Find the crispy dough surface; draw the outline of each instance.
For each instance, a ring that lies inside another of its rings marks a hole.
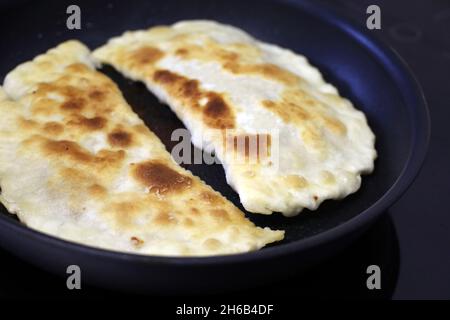
[[[194,144],[207,150],[214,149],[224,166],[228,182],[239,194],[242,203],[248,211],[266,214],[276,211],[288,216],[298,214],[303,208],[316,209],[324,199],[340,199],[359,189],[362,173],[369,173],[373,170],[376,153],[374,146],[375,137],[368,125],[364,114],[354,108],[350,101],[340,97],[335,87],[325,82],[317,69],[311,66],[303,56],[277,46],[261,42],[239,29],[210,21],[183,21],[170,26],[160,26],[141,31],[127,32],[94,51],[93,55],[100,62],[110,64],[131,79],[143,81],[154,94],[169,105],[192,133]],[[236,148],[227,148],[225,141],[235,141],[238,137],[257,140],[268,135],[265,145],[271,158],[245,163],[236,160],[247,156],[246,144],[243,155],[236,155]],[[214,129],[222,133],[204,134]]]
[[[0,91],[0,166],[1,202],[27,226],[55,236],[93,246],[114,250],[146,254],[184,256],[226,254],[244,252],[261,248],[266,244],[283,238],[283,232],[257,227],[247,219],[239,209],[196,177],[176,164],[161,142],[144,124],[125,101],[116,85],[108,78],[95,70],[89,59],[90,51],[78,41],[68,41],[29,62],[22,64],[8,74]]]

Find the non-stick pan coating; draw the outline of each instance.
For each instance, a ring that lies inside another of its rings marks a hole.
[[[309,2],[293,4],[278,1],[175,1],[171,0],[153,1],[99,1],[78,1],[82,15],[82,30],[70,30],[66,29],[66,8],[71,3],[63,1],[23,1],[4,6],[0,13],[0,37],[2,44],[2,58],[0,62],[0,78],[21,62],[28,60],[67,39],[79,39],[93,49],[125,31],[146,28],[159,24],[167,24],[186,19],[213,19],[242,28],[259,39],[286,47],[303,54],[321,70],[326,80],[334,84],[342,96],[348,98],[367,115],[369,123],[377,137],[376,146],[378,153],[374,174],[363,176],[362,187],[358,192],[341,201],[325,201],[315,213],[306,211],[294,218],[285,218],[278,214],[267,216],[247,214],[257,225],[286,230],[286,240],[254,253],[224,257],[195,259],[145,257],[107,252],[72,244],[45,236],[21,226],[3,207],[0,216],[0,236],[3,247],[44,268],[63,275],[68,264],[79,264],[85,271],[86,279],[97,284],[135,290],[159,292],[190,292],[198,290],[216,290],[237,285],[248,285],[285,275],[308,266],[342,247],[371,224],[406,188],[416,175],[425,154],[429,131],[427,110],[419,88],[401,61],[385,47],[369,35],[369,29],[362,32],[345,20]],[[140,83],[129,81],[108,66],[101,69],[118,84],[130,105],[170,149],[176,142],[170,140],[172,130],[184,127],[169,108],[161,103]],[[221,165],[188,165],[186,167],[216,189],[242,209],[237,195],[226,183]],[[121,281],[108,281],[114,278],[120,277]]]

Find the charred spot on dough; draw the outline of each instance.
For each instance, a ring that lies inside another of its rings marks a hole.
[[[264,100],[260,103],[262,103],[262,105],[269,109],[275,109],[277,105],[275,101],[269,100]]]
[[[79,86],[75,86],[70,84],[64,84],[56,82],[53,85],[53,90],[50,90],[57,93],[65,97],[70,100],[71,99],[77,99],[82,97],[83,93],[83,92]]]
[[[42,149],[46,154],[61,157],[67,157],[72,160],[79,163],[91,164],[96,165],[100,165],[99,169],[105,169],[107,166],[120,163],[123,159],[125,155],[124,150],[115,151],[105,150],[101,150],[95,155],[91,154],[90,152],[74,142],[66,140],[53,140],[47,139],[43,141]]]
[[[170,71],[166,70],[159,70],[154,73],[153,77],[154,81],[163,85],[174,94],[179,96],[184,99],[190,101],[191,105],[197,107],[198,105],[198,100],[201,96],[202,92],[199,86],[199,82],[197,80],[191,79],[185,77]]]
[[[82,148],[76,143],[71,141],[63,140],[47,140],[44,144],[44,150],[51,154],[61,156],[68,156],[78,161],[84,162],[88,162],[92,160],[92,155]]]
[[[287,122],[290,121],[289,117],[289,113],[286,108],[281,108],[279,107],[279,103],[276,102],[271,100],[264,100],[261,102],[262,106],[263,106],[269,110],[279,115],[282,119],[283,120]]]
[[[286,84],[296,84],[299,80],[297,76],[291,72],[276,65],[272,64],[262,64],[256,65],[250,69],[253,73],[254,72],[258,73],[270,79],[277,80]]]
[[[132,214],[140,211],[142,207],[142,203],[138,202],[139,201],[134,202],[130,201],[120,201],[122,202],[117,202],[113,204],[114,211],[119,212],[126,212]]]
[[[126,153],[122,150],[113,151],[109,150],[101,149],[103,150],[98,151],[96,155],[93,158],[93,162],[98,163],[104,166],[109,164],[111,165],[120,163],[125,157]]]
[[[196,80],[189,79],[185,79],[182,84],[182,94],[184,97],[191,98],[199,98],[201,93],[201,91],[199,88],[199,82]]]
[[[235,118],[232,110],[223,97],[218,93],[210,91],[201,91],[198,80],[190,79],[167,70],[159,70],[154,73],[153,77],[154,81],[164,86],[173,94],[178,96],[188,102],[190,107],[199,108],[199,100],[203,97],[207,98],[207,101],[203,109],[203,119],[206,125],[212,128],[221,129],[234,128],[235,124]]]
[[[31,114],[34,115],[39,115],[50,116],[54,114],[55,110],[54,110],[60,103],[52,99],[50,99],[44,96],[45,97],[40,97],[34,101],[32,105],[31,106]]]
[[[72,97],[74,98],[70,98],[60,105],[62,110],[73,111],[81,111],[84,107],[86,105],[86,101],[84,98],[76,97]]]
[[[177,82],[178,81],[183,80],[184,77],[180,76],[177,74],[167,70],[158,70],[154,73],[153,77],[154,81],[158,83],[165,84],[173,84]]]
[[[287,123],[296,123],[305,127],[301,134],[303,140],[310,146],[316,149],[324,149],[325,141],[322,136],[320,128],[324,128],[334,134],[344,136],[347,132],[347,128],[340,120],[326,113],[325,108],[320,101],[317,100],[303,90],[299,89],[294,91],[290,90],[285,90],[282,95],[281,99],[277,101],[265,100],[261,102],[263,106],[272,112],[276,113],[281,119]]]
[[[175,52],[176,55],[180,56],[184,56],[188,55],[189,51],[187,48],[178,48]]]
[[[160,225],[167,225],[176,224],[177,222],[177,220],[173,215],[163,211],[163,212],[158,213],[153,222]]]
[[[35,120],[23,118],[24,117],[20,117],[17,119],[18,125],[21,129],[27,130],[32,129],[33,129],[37,128],[39,125]]]
[[[174,54],[182,59],[193,59],[206,61],[215,60],[222,62],[234,61],[239,59],[239,55],[237,53],[227,49],[222,48],[220,45],[213,41],[208,41],[201,45],[190,43],[184,43],[182,47],[177,48]]]
[[[91,91],[88,95],[90,99],[94,100],[99,102],[104,100],[106,96],[106,92],[102,90],[98,89],[94,89],[96,90]]]
[[[86,183],[89,183],[89,179],[92,179],[92,177],[88,176],[85,172],[75,167],[64,167],[59,170],[58,169],[59,175],[60,177],[64,179],[64,181],[68,181],[81,187],[82,186],[86,185]]]
[[[282,120],[288,123],[293,122],[306,121],[310,119],[311,117],[310,113],[308,112],[299,104],[288,100],[283,99],[282,101],[263,100],[262,105],[269,110],[279,115]]]
[[[208,126],[213,128],[220,129],[227,129],[234,128],[235,124],[235,118],[231,108],[219,94],[210,92],[207,96],[208,96],[208,101],[205,106],[203,110],[203,119]]]
[[[35,90],[33,92],[33,96],[34,94],[45,93],[47,91],[52,89],[53,87],[54,86],[50,83],[44,82],[40,82],[42,83],[38,83]]]
[[[181,174],[176,171],[165,164],[157,161],[150,161],[134,165],[133,167],[133,176],[138,181],[149,188],[149,192],[162,195],[166,194],[179,192],[191,187],[192,183],[192,179],[189,177]]]
[[[239,60],[239,54],[235,52],[223,49],[220,49],[219,51],[218,49],[216,55],[218,56],[220,60],[224,61],[227,63],[234,63]]]
[[[283,83],[289,85],[295,85],[299,80],[298,76],[291,72],[276,65],[268,63],[260,64],[241,64],[236,61],[228,61],[223,64],[223,68],[232,73],[237,74],[253,74],[260,75],[268,79]]]
[[[230,217],[227,211],[223,209],[215,209],[210,211],[211,216],[220,221],[230,221]]]
[[[132,60],[136,61],[138,64],[143,65],[151,65],[155,63],[159,60],[164,56],[164,52],[157,48],[149,46],[144,46],[133,51],[131,55]]]
[[[105,195],[106,195],[107,190],[106,192],[106,188],[98,184],[92,184],[88,189],[89,194],[95,197],[101,197]]]
[[[294,117],[294,118],[298,119],[302,121],[306,121],[306,120],[310,119],[310,114],[305,110],[301,107],[297,105],[292,103],[288,103],[286,109],[289,110]]]
[[[63,126],[60,123],[56,122],[48,122],[44,124],[43,130],[51,135],[55,135],[56,136],[62,133],[64,130]]]
[[[108,134],[108,141],[111,146],[120,147],[125,147],[129,146],[132,142],[132,135],[129,133],[123,130],[116,130]]]
[[[196,36],[184,34],[184,35],[175,36],[172,41],[182,43],[184,44],[175,50],[175,55],[183,59],[193,59],[203,61],[216,61],[224,65],[227,63],[233,63],[237,64],[241,60],[241,56],[246,57],[250,57],[251,60],[257,60],[261,55],[261,51],[253,46],[239,42],[226,44],[217,42],[211,38],[206,39],[201,45],[193,43],[189,38],[191,37],[195,38]]]
[[[132,236],[130,239],[130,240],[132,244],[135,248],[139,248],[143,246],[145,242],[143,242],[145,241],[136,236]]]
[[[85,117],[81,118],[81,124],[93,130],[97,130],[101,129],[105,126],[106,122],[106,119],[98,116],[96,117],[91,118],[87,118]]]
[[[83,116],[79,116],[67,122],[68,125],[74,125],[83,127],[93,131],[102,129],[105,125],[107,121],[106,119],[99,116],[91,118],[88,118]]]
[[[220,117],[227,116],[229,112],[229,108],[228,106],[223,99],[223,98],[218,95],[210,95],[208,101],[205,106],[204,113],[207,116],[212,118],[216,118]]]

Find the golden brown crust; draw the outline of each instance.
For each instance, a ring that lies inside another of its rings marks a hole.
[[[0,200],[13,211],[30,227],[70,240],[110,249],[150,254],[175,255],[206,255],[249,251],[282,238],[283,233],[264,230],[253,225],[240,210],[188,171],[175,164],[159,139],[149,130],[127,104],[116,85],[108,78],[83,62],[88,50],[78,42],[68,42],[31,62],[20,66],[6,77],[7,97],[0,88],[0,139],[2,143],[0,150],[0,178],[3,190]],[[159,58],[158,51],[147,48],[139,52],[140,59],[146,63]],[[234,226],[243,230],[240,238],[226,240]],[[204,246],[204,241],[211,238],[221,239],[222,246]],[[195,94],[196,87],[189,82],[184,87],[188,94]]]
[[[249,212],[264,213],[280,212],[289,216],[297,214],[304,208],[315,210],[324,199],[340,199],[356,191],[360,185],[362,173],[368,173],[373,169],[376,152],[374,148],[374,136],[367,124],[365,117],[347,100],[339,96],[336,88],[325,82],[318,70],[309,64],[306,58],[289,50],[257,40],[240,29],[212,21],[180,21],[169,27],[158,27],[126,33],[110,40],[107,44],[94,51],[93,56],[100,62],[110,64],[131,79],[143,81],[160,100],[168,104],[191,132],[193,143],[198,147],[213,149],[225,168],[228,183],[239,193],[242,204]],[[249,141],[256,137],[256,161],[250,161],[248,143],[244,140],[244,147],[238,151],[234,140],[242,136]],[[163,52],[157,58],[144,61],[132,53],[149,46]],[[261,150],[258,135],[270,133],[272,140],[267,150]],[[323,179],[321,173],[325,170],[333,171],[334,179]],[[231,140],[231,148],[224,150],[223,145]],[[229,129],[218,132],[210,129]]]
[[[164,195],[183,191],[191,187],[192,183],[192,179],[189,177],[181,174],[165,164],[158,161],[149,161],[133,165],[133,177],[149,189],[149,191],[160,195]]]
[[[159,60],[164,56],[164,52],[158,49],[158,48],[147,46],[143,46],[131,52],[130,59],[131,60],[138,65],[143,65],[145,66],[153,64]]]
[[[232,109],[226,101],[223,95],[219,93],[211,91],[201,90],[198,81],[190,79],[167,70],[157,70],[153,76],[153,80],[165,88],[166,90],[179,99],[185,102],[186,106],[189,106],[193,113],[201,113],[205,125],[210,128],[221,129],[230,129],[235,127],[235,117]],[[204,97],[206,100],[205,106],[200,106],[199,101],[201,101]]]
[[[185,77],[168,70],[160,70],[157,64],[163,57],[173,55],[183,60],[187,60],[219,63],[224,70],[236,75],[253,75],[282,84],[284,88],[281,100],[262,100],[260,105],[280,116],[283,121],[301,126],[306,122],[313,123],[318,120],[321,125],[340,135],[346,135],[346,126],[340,121],[327,114],[319,101],[301,88],[305,85],[304,79],[287,69],[272,63],[265,62],[261,50],[256,46],[246,43],[235,42],[227,43],[220,43],[210,37],[204,40],[204,45],[196,45],[199,35],[194,32],[187,32],[163,39],[171,44],[165,52],[155,46],[150,46],[144,43],[139,47],[130,51],[122,48],[116,52],[114,58],[118,65],[129,65],[132,70],[145,70],[146,78],[152,78],[154,82],[161,85],[176,99],[180,99],[186,106],[190,106],[193,112],[198,112],[199,107],[198,102],[203,96],[209,96],[211,108],[203,112],[203,123],[210,128],[221,129],[230,129],[235,127],[235,116],[236,106],[225,102],[223,94],[212,92],[201,92],[199,81]],[[176,30],[165,28],[165,34],[176,34]],[[152,34],[152,28],[147,33]]]
[[[114,130],[108,134],[108,141],[111,146],[116,147],[120,147],[125,148],[129,146],[133,143],[133,138],[132,134],[122,129],[116,129]]]

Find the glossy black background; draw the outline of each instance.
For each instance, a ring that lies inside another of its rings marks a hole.
[[[450,161],[449,136],[446,124],[450,118],[448,92],[450,88],[450,3],[446,1],[417,1],[413,3],[401,0],[391,1],[341,1],[320,1],[351,17],[360,24],[365,24],[367,4],[378,4],[382,10],[382,30],[375,32],[397,50],[411,66],[423,87],[430,106],[433,127],[429,156],[422,172],[413,186],[397,204],[361,239],[343,253],[306,273],[272,286],[245,292],[236,292],[238,296],[256,295],[260,292],[279,294],[281,290],[285,294],[293,293],[297,296],[324,298],[328,297],[345,298],[450,298],[450,211],[445,201],[450,187],[450,182],[447,165]],[[85,287],[79,292],[69,292],[65,287],[65,280],[51,276],[16,259],[1,251],[0,296],[11,297],[99,298],[115,296],[115,293]],[[370,264],[379,264],[383,273],[382,291],[368,291],[365,286],[365,269]]]

